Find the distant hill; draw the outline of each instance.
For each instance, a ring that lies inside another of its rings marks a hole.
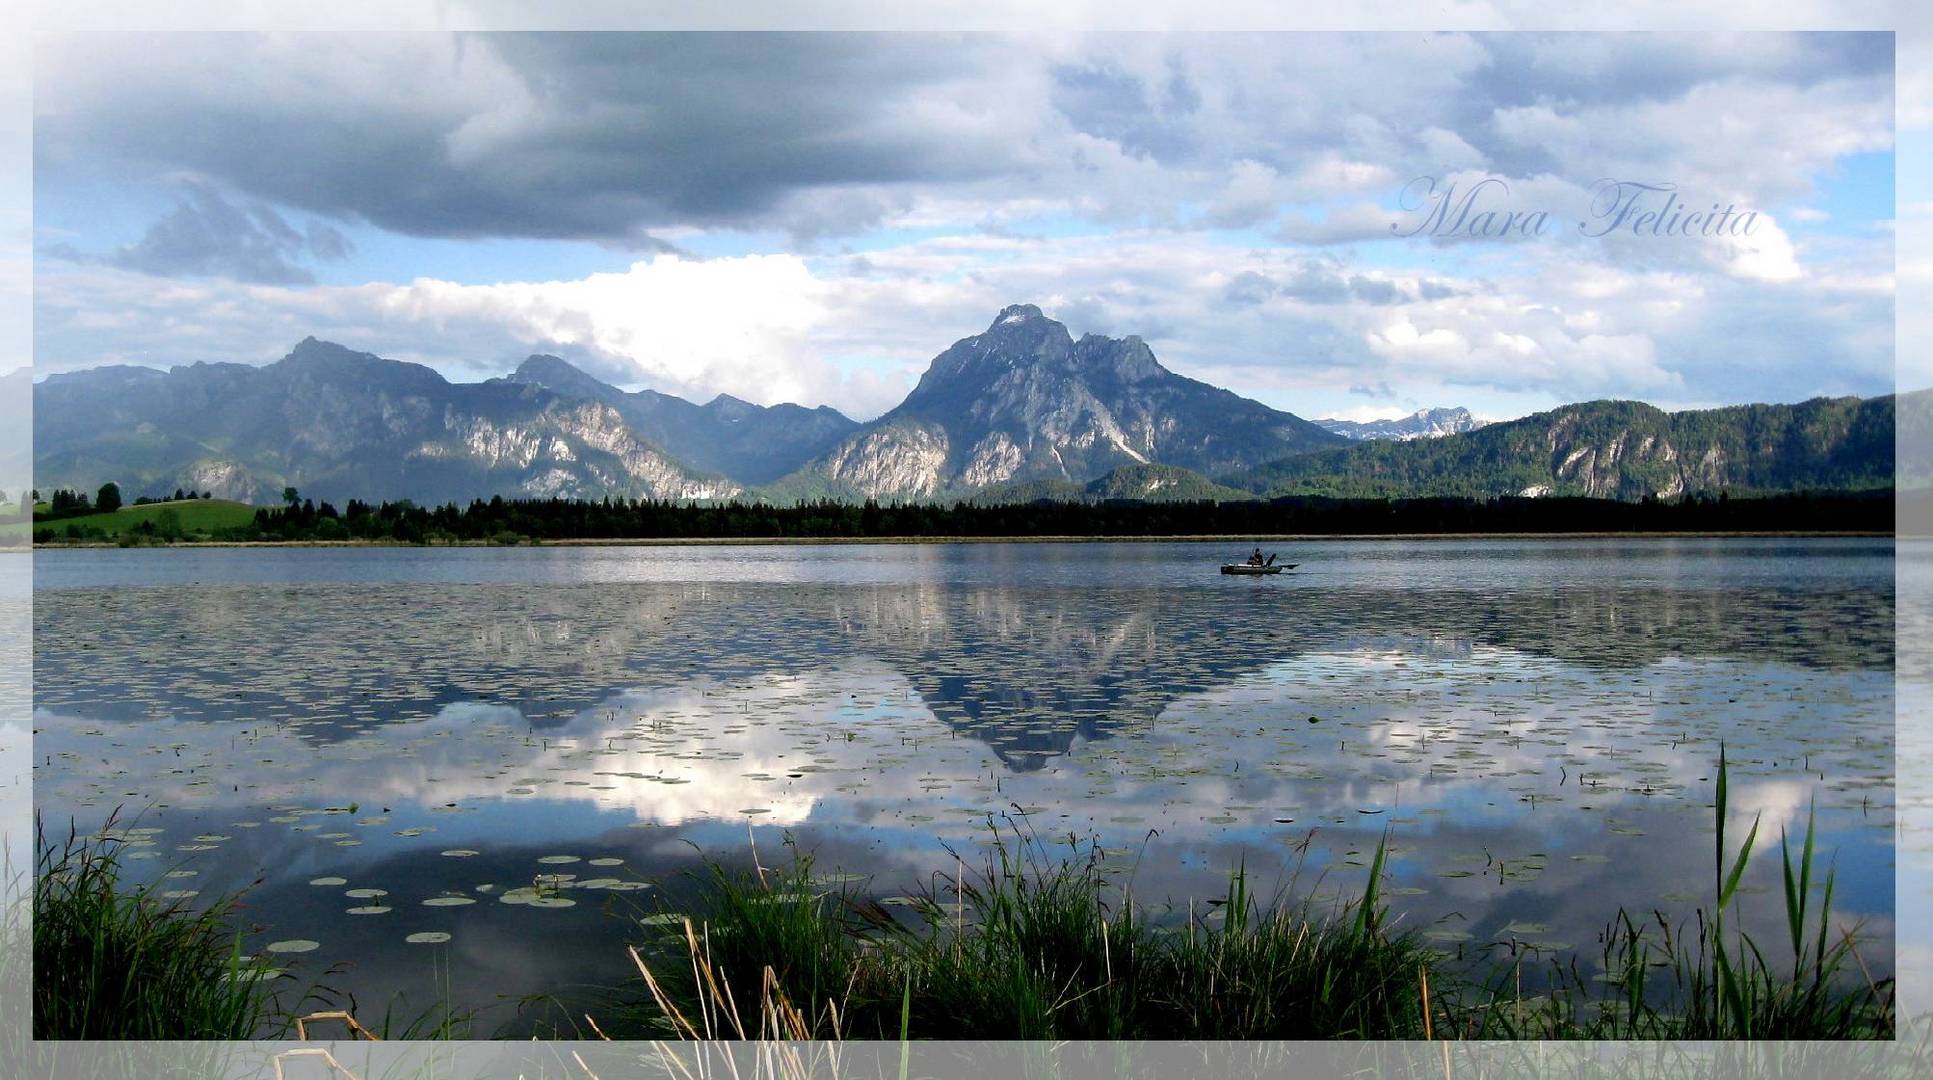
[[[1442,438],[1401,441],[1365,441],[1349,447],[1290,457],[1222,478],[1224,483],[1265,496],[1304,494],[1375,497],[1538,495],[1574,495],[1631,500],[1695,493],[1877,488],[1893,484],[1894,399],[1820,398],[1793,405],[1748,405],[1672,413],[1632,401],[1588,401]]]
[[[1123,466],[1170,465],[1207,474],[1243,468],[1296,452],[1343,444],[1344,440],[1296,416],[1166,370],[1139,336],[1116,339],[1090,334],[1074,341],[1064,325],[1045,316],[1037,306],[1021,304],[1003,309],[984,332],[958,341],[933,359],[917,386],[899,406],[846,437],[822,457],[768,490],[770,497],[927,498],[970,493],[1000,484],[1037,479],[1085,484]]]
[[[1318,419],[1312,422],[1324,429],[1353,440],[1385,439],[1403,441],[1420,438],[1434,438],[1475,430],[1488,423],[1474,417],[1466,407],[1423,409],[1401,418],[1360,422],[1336,419]]]

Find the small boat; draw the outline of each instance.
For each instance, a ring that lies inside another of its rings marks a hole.
[[[1277,564],[1265,565],[1243,564],[1223,564],[1220,569],[1222,574],[1229,575],[1269,575],[1278,574],[1286,570],[1295,568],[1298,564]]]

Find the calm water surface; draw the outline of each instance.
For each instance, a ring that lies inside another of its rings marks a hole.
[[[1219,896],[1233,866],[1321,905],[1359,896],[1376,842],[1389,836],[1391,908],[1450,956],[1596,960],[1598,932],[1620,907],[1683,918],[1709,899],[1714,768],[1721,740],[1731,760],[1736,827],[1802,830],[1811,803],[1839,873],[1835,903],[1876,974],[1893,969],[1893,548],[1890,540],[1332,541],[1278,546],[1301,569],[1276,578],[1223,578],[1214,565],[1240,553],[1197,544],[970,545],[476,549],[215,549],[43,551],[34,558],[34,799],[47,820],[95,832],[115,810],[133,874],[192,901],[247,887],[248,949],[302,938],[316,949],[271,954],[302,986],[320,982],[368,1014],[412,1014],[441,998],[481,1010],[478,1034],[527,1032],[539,1013],[512,1000],[540,994],[595,1008],[586,987],[624,980],[637,913],[676,909],[685,871],[704,858],[780,860],[787,841],[813,854],[829,880],[893,897],[983,857],[992,822],[1060,847],[1098,843],[1145,904]],[[1745,919],[1779,940],[1777,856],[1757,862],[1744,896]],[[557,902],[523,903],[539,875],[558,875]]]

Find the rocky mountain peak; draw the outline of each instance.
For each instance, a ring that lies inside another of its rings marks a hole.
[[[719,393],[702,407],[726,422],[735,423],[762,415],[766,410],[757,405],[726,393]]]
[[[532,354],[519,364],[515,371],[517,375],[539,375],[557,373],[583,374],[581,370],[562,358],[551,354]]]
[[[433,393],[449,384],[440,374],[425,365],[390,359],[310,336],[305,338],[280,360],[260,370],[274,378],[287,379],[304,386],[334,386],[346,393],[357,392],[368,394],[393,393]]]
[[[976,337],[964,339],[960,344],[979,342],[989,349],[1036,352],[1043,355],[1057,354],[1072,343],[1071,335],[1063,324],[1044,315],[1039,307],[1031,304],[1016,304],[1003,308],[984,332]]]
[[[1075,344],[1074,357],[1076,363],[1091,373],[1128,382],[1137,382],[1164,377],[1172,374],[1158,363],[1152,350],[1140,336],[1132,335],[1119,339],[1113,339],[1089,332]]]
[[[990,331],[1000,327],[1024,323],[1033,320],[1043,320],[1048,321],[1039,307],[1032,304],[1012,304],[1002,309],[989,327]]]
[[[1320,419],[1315,422],[1327,430],[1354,440],[1394,440],[1403,441],[1441,437],[1476,430],[1488,422],[1477,418],[1465,407],[1438,407],[1421,409],[1407,416],[1388,420],[1354,421],[1335,419]]]
[[[293,347],[283,360],[312,363],[325,362],[358,361],[365,362],[376,358],[373,354],[358,352],[337,343],[321,340],[313,336],[307,336]]]
[[[560,357],[548,354],[534,354],[524,360],[510,377],[510,381],[532,384],[550,389],[561,394],[609,403],[623,393]]]
[[[1166,370],[1143,339],[1086,334],[1077,343],[1064,326],[1030,303],[1004,307],[984,332],[957,341],[933,360],[912,393],[898,407],[851,435],[806,469],[797,492],[831,489],[869,497],[927,496],[1034,479],[1082,484],[1118,467],[1157,464],[1209,471],[1246,467],[1306,449],[1340,444],[1342,440],[1294,416]]]

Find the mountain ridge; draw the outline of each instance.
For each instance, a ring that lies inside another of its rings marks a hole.
[[[1386,497],[1576,495],[1633,500],[1697,493],[1876,487],[1892,483],[1893,398],[1821,398],[1791,405],[1757,404],[1669,413],[1637,401],[1588,401],[1460,432],[1407,439],[1350,439],[1297,416],[1165,369],[1142,337],[1074,336],[1032,304],[1017,304],[934,356],[904,401],[875,420],[860,424],[828,407],[761,406],[721,393],[702,405],[652,390],[624,391],[551,354],[531,355],[506,377],[454,384],[432,369],[308,337],[269,365],[197,362],[162,370],[121,364],[50,376],[32,387],[34,486],[88,491],[112,479],[131,497],[182,488],[273,504],[287,485],[318,499],[461,501],[492,496],[597,498],[929,501],[998,498],[1209,500],[1305,495]]]
[[[1400,418],[1366,421],[1353,421],[1330,418],[1317,419],[1312,422],[1327,430],[1353,440],[1387,439],[1404,440],[1441,437],[1477,429],[1490,422],[1474,417],[1468,409],[1460,406],[1421,409]]]
[[[774,481],[824,451],[860,425],[829,406],[809,407],[788,403],[763,407],[720,392],[703,405],[649,389],[627,392],[595,378],[561,358],[539,353],[528,358],[504,381],[543,386],[564,394],[597,400],[619,410],[643,438],[697,469],[728,476],[749,486]]]
[[[275,502],[286,485],[322,498],[465,500],[503,492],[574,497],[616,493],[679,499],[729,498],[745,491],[739,483],[691,468],[632,432],[616,409],[606,404],[509,382],[452,383],[430,368],[356,351],[309,337],[279,360],[263,366],[196,363],[138,376],[126,370],[53,376],[34,386],[36,487],[90,489],[109,478],[136,492],[185,487],[243,501]]]
[[[1139,335],[1114,339],[1090,333],[1077,340],[1033,304],[1014,304],[1002,309],[984,332],[958,340],[932,359],[917,385],[899,405],[845,438],[829,453],[773,487],[774,494],[870,498],[937,498],[1020,480],[1051,479],[1083,484],[1121,466],[1163,464],[1203,473],[1253,466],[1279,455],[1343,443],[1342,439],[1301,418],[1165,369]]]
[[[1634,500],[1704,494],[1821,489],[1853,490],[1889,486],[1893,480],[1894,397],[1821,397],[1794,404],[1749,404],[1671,413],[1642,402],[1611,400],[1574,403],[1525,417],[1433,439],[1363,441],[1344,448],[1284,459],[1220,480],[1261,496],[1326,495],[1343,497],[1518,496],[1567,495]]]

